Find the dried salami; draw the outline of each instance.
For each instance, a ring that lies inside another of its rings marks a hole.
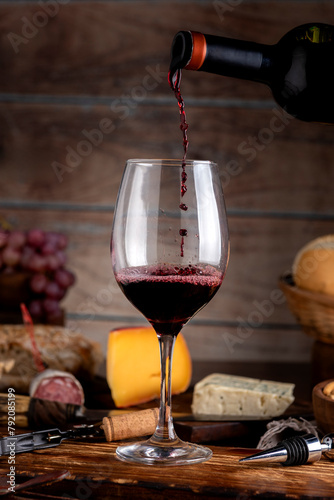
[[[30,396],[35,398],[71,404],[80,405],[84,405],[84,392],[80,383],[71,373],[49,369],[48,369],[35,376],[30,385]]]

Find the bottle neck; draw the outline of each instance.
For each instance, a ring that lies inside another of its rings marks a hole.
[[[195,32],[189,32],[182,31],[175,36],[172,47],[172,57],[170,69],[171,72],[184,68],[186,69],[203,71],[220,75],[256,81],[269,84],[271,80],[273,46],[209,35],[205,35]]]

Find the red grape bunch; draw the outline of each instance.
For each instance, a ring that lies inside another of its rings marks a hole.
[[[4,273],[25,272],[30,274],[29,283],[31,294],[31,301],[27,306],[34,320],[42,322],[55,322],[63,316],[59,303],[65,295],[69,287],[73,285],[75,280],[74,274],[65,267],[66,259],[65,250],[68,242],[64,234],[53,232],[47,232],[40,229],[32,229],[26,232],[16,230],[10,231],[0,230],[0,272]]]

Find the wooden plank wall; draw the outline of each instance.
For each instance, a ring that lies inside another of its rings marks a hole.
[[[132,157],[182,157],[177,104],[167,84],[170,45],[174,34],[182,28],[273,44],[287,31],[297,25],[313,21],[334,23],[333,1],[261,1],[237,0],[207,1],[203,0],[89,1],[52,0],[36,2],[12,0],[0,3],[0,89],[1,149],[0,217],[14,228],[38,227],[64,232],[69,236],[68,265],[77,275],[77,283],[65,300],[67,324],[106,345],[108,330],[116,327],[143,323],[141,316],[125,299],[115,284],[110,267],[109,240],[117,191],[126,159]],[[272,117],[281,112],[272,99],[269,89],[259,84],[192,72],[184,72],[182,86],[188,116],[190,145],[189,158],[210,159],[219,163],[229,217],[231,257],[226,279],[217,296],[184,330],[193,359],[199,360],[302,361],[309,359],[312,341],[301,332],[284,301],[274,298],[279,276],[290,268],[295,254],[301,246],[314,237],[333,232],[333,196],[334,176],[333,127],[283,119],[279,132],[271,130]],[[65,165],[64,171],[54,170],[55,161]],[[231,172],[231,161],[239,168]]]

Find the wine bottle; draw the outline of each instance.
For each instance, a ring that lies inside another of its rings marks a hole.
[[[264,83],[270,87],[274,98],[281,107],[291,115],[301,120],[330,123],[334,123],[334,26],[319,23],[301,25],[291,30],[275,45],[267,45],[189,31],[181,31],[175,35],[172,45],[170,69],[170,75],[176,75],[181,69],[197,70]]]

